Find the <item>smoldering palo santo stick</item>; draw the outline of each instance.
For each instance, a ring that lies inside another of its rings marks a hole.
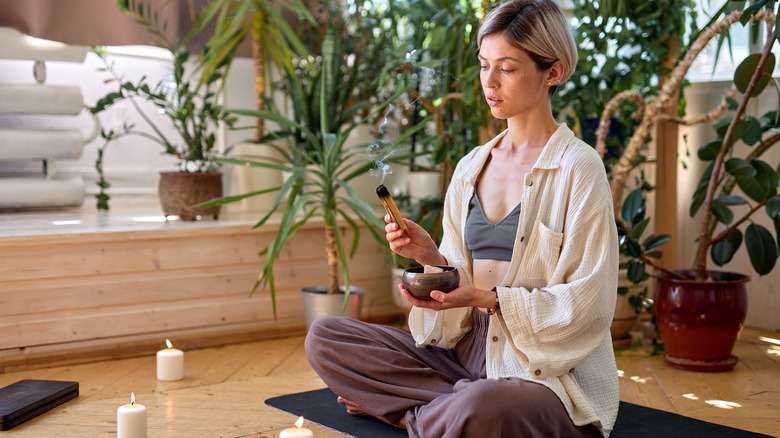
[[[389,192],[387,188],[381,183],[376,190],[378,196],[388,214],[392,217],[395,222],[399,224],[399,225],[402,230],[408,229],[403,220],[401,213]]]

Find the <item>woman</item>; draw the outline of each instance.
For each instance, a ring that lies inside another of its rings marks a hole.
[[[421,226],[405,218],[406,231],[386,215],[386,237],[392,250],[423,265],[453,265],[461,272],[461,286],[450,292],[432,291],[430,301],[416,300],[399,284],[400,293],[413,305],[409,318],[411,336],[400,330],[339,318],[323,318],[314,323],[305,342],[311,364],[351,414],[374,416],[408,430],[409,436],[436,437],[547,436],[608,436],[614,424],[619,403],[617,374],[609,332],[617,285],[618,244],[609,189],[603,164],[592,148],[576,138],[565,124],[556,124],[551,112],[551,97],[557,86],[568,79],[576,63],[576,48],[565,16],[553,0],[512,0],[487,15],[478,36],[482,88],[494,118],[506,119],[508,128],[486,144],[472,151],[458,163],[445,199],[443,240],[439,248]]]

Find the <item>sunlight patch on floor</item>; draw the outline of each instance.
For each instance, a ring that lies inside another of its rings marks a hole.
[[[780,346],[780,340],[773,338],[761,336],[758,339],[761,341],[774,344]]]
[[[631,376],[630,379],[631,380],[637,383],[647,383],[647,381],[652,380],[654,379],[651,377],[649,377]],[[622,370],[618,369],[617,371],[619,379],[620,378],[626,377],[625,372]]]
[[[706,400],[705,403],[709,405],[723,409],[731,409],[743,407],[739,403],[721,400]]]
[[[635,382],[640,383],[645,383],[650,380],[652,380],[652,378],[648,377],[632,376],[630,379]]]

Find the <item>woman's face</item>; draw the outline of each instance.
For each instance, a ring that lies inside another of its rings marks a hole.
[[[485,36],[482,41],[478,57],[481,65],[480,78],[484,94],[493,116],[500,119],[508,119],[528,112],[537,109],[539,105],[545,105],[549,103],[548,86],[546,86],[547,72],[541,71],[526,52],[509,44],[502,33]]]

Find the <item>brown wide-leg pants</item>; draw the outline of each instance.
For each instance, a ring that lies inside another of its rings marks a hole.
[[[309,362],[318,374],[335,393],[357,404],[372,415],[393,425],[405,416],[409,437],[443,438],[448,437],[484,438],[495,437],[593,437],[601,435],[594,425],[574,426],[557,395],[545,386],[517,378],[487,379],[485,368],[485,347],[488,317],[480,312],[475,312],[474,329],[451,350],[434,347],[417,348],[409,333],[389,326],[370,324],[342,317],[323,317],[314,321],[306,338],[305,345]]]

